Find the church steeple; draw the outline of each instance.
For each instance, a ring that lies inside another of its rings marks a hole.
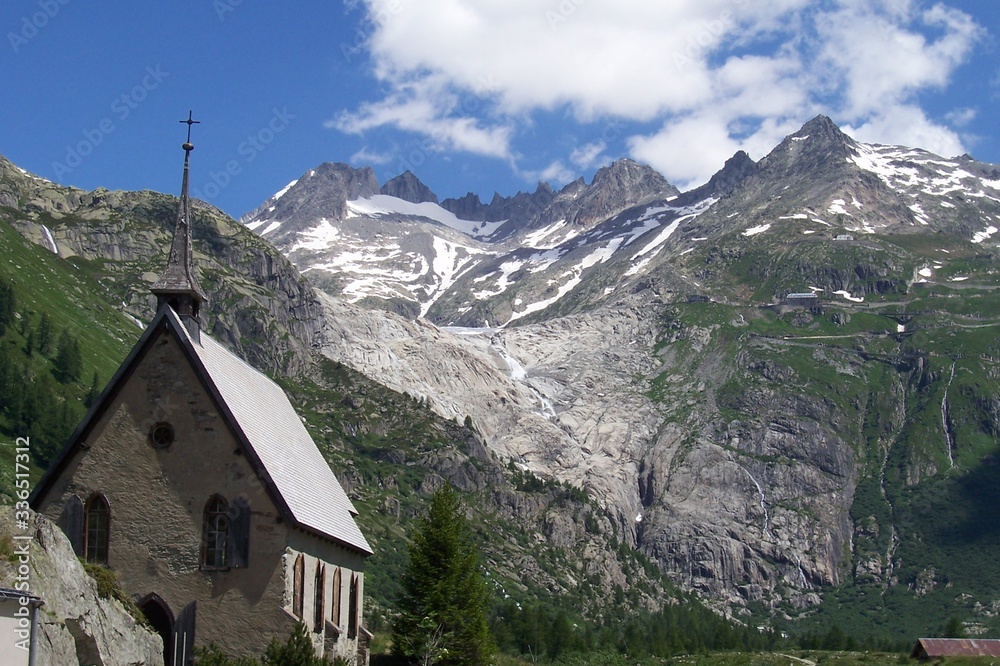
[[[190,140],[192,125],[201,122],[193,120],[189,111],[189,118],[179,122],[188,124],[187,140],[182,146],[185,152],[181,193],[177,219],[167,265],[160,277],[150,290],[158,299],[157,310],[167,303],[188,324],[189,329],[195,332],[200,326],[200,305],[207,301],[207,297],[199,284],[192,268],[192,246],[188,190],[190,153],[194,147]]]

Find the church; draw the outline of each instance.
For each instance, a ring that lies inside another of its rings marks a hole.
[[[356,523],[357,512],[280,387],[201,331],[201,314],[208,301],[193,271],[188,189],[191,119],[189,114],[180,203],[167,267],[152,288],[159,304],[152,321],[33,492],[30,506],[59,524],[82,559],[109,567],[163,638],[166,666],[187,666],[194,663],[194,647],[214,644],[230,655],[261,654],[272,638],[284,641],[299,621],[309,630],[317,654],[366,666],[371,636],[363,626],[364,564],[373,551]]]

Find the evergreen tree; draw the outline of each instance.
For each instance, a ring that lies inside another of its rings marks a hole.
[[[16,306],[16,301],[12,284],[4,280],[0,279],[0,337],[4,334],[7,326],[13,323]]]
[[[33,356],[35,348],[35,338],[34,329],[28,328],[25,346],[24,350],[27,357],[30,358]]]
[[[84,399],[84,404],[88,409],[94,405],[100,395],[99,382],[99,378],[96,370],[93,375],[92,382],[87,394]]]
[[[460,510],[459,500],[449,484],[433,496],[427,515],[420,520],[418,531],[409,549],[409,563],[402,579],[403,590],[398,605],[400,613],[393,627],[393,648],[397,654],[426,666],[437,663],[458,666],[477,666],[492,663],[496,650],[487,622],[489,592],[480,569],[478,549],[472,541],[470,528]]]
[[[274,638],[266,649],[263,661],[264,666],[325,666],[329,664],[327,660],[317,657],[305,626],[300,622],[296,626],[288,640],[284,643],[280,643]]]
[[[943,636],[946,638],[967,638],[967,633],[964,625],[956,616],[951,616],[947,621],[943,628]]]
[[[52,348],[52,334],[51,323],[47,313],[43,312],[38,326],[37,343],[37,349],[40,354],[44,356],[50,355]]]
[[[61,334],[59,339],[56,356],[54,360],[55,367],[54,371],[57,379],[64,384],[79,380],[82,372],[82,354],[78,339],[64,330]]]

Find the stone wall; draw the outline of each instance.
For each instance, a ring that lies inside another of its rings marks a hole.
[[[192,600],[198,601],[196,645],[214,643],[230,654],[261,653],[273,636],[285,640],[295,623],[284,609],[284,558],[288,528],[212,399],[185,358],[177,340],[161,331],[87,438],[84,446],[75,454],[39,508],[52,520],[57,520],[69,495],[75,495],[85,502],[94,493],[102,493],[108,500],[111,508],[109,563],[128,592],[140,599],[152,593],[164,600],[175,616]],[[208,499],[217,493],[231,502],[239,495],[247,500],[251,509],[249,566],[241,569],[204,570],[201,565],[203,511]],[[148,435],[154,424],[163,422],[172,424],[176,438],[168,448],[155,449]]]

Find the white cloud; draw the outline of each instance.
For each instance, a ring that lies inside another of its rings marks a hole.
[[[570,155],[570,161],[579,169],[588,169],[603,162],[606,158],[603,153],[607,146],[604,141],[598,141],[586,144],[573,150]]]
[[[946,114],[946,120],[953,125],[957,127],[963,127],[974,121],[978,114],[977,109],[965,107],[963,108],[956,108]]]
[[[956,67],[967,58],[973,45],[982,35],[982,29],[963,13],[938,5],[919,13],[914,3],[901,0],[868,3],[844,2],[839,10],[821,14],[817,19],[817,29],[822,48],[818,64],[839,75],[845,98],[842,112],[853,119],[863,118],[890,104],[902,103],[921,90],[943,88]],[[941,32],[936,40],[929,39],[924,32]]]
[[[363,0],[374,30],[368,43],[375,76],[388,91],[383,97],[337,116],[328,125],[355,134],[386,125],[425,136],[435,150],[458,150],[505,159],[521,174],[543,173],[561,182],[605,159],[609,146],[596,142],[581,146],[537,172],[520,166],[517,146],[536,111],[565,111],[573,124],[601,120],[654,123],[660,131],[625,138],[634,157],[649,162],[676,183],[694,184],[705,179],[739,148],[759,159],[788,133],[819,112],[858,129],[860,139],[884,143],[908,143],[946,154],[961,152],[961,140],[952,128],[927,117],[917,102],[919,93],[946,88],[956,68],[966,61],[985,31],[966,14],[940,3],[932,5],[916,0],[670,0],[506,0],[499,2],[453,0]],[[961,116],[944,119],[957,127]]]
[[[393,157],[391,153],[382,153],[368,150],[368,146],[364,146],[349,157],[349,162],[353,164],[372,165],[381,165],[389,163]]]
[[[429,139],[427,147],[433,150],[456,150],[505,159],[511,157],[510,140],[512,129],[509,125],[498,124],[484,127],[476,118],[455,113],[462,106],[462,97],[439,77],[426,77],[406,83],[400,83],[395,91],[382,100],[365,104],[356,112],[343,112],[332,120],[326,122],[326,126],[351,134],[362,134],[368,130],[386,125],[423,135]]]
[[[888,108],[873,116],[857,127],[846,125],[842,129],[853,137],[863,142],[920,147],[938,155],[946,157],[954,157],[967,151],[957,133],[950,129],[929,120],[921,109],[912,105],[901,105]]]
[[[526,172],[521,175],[527,180],[537,180],[560,185],[570,182],[575,179],[575,172],[571,170],[560,160],[555,160],[539,172]]]

